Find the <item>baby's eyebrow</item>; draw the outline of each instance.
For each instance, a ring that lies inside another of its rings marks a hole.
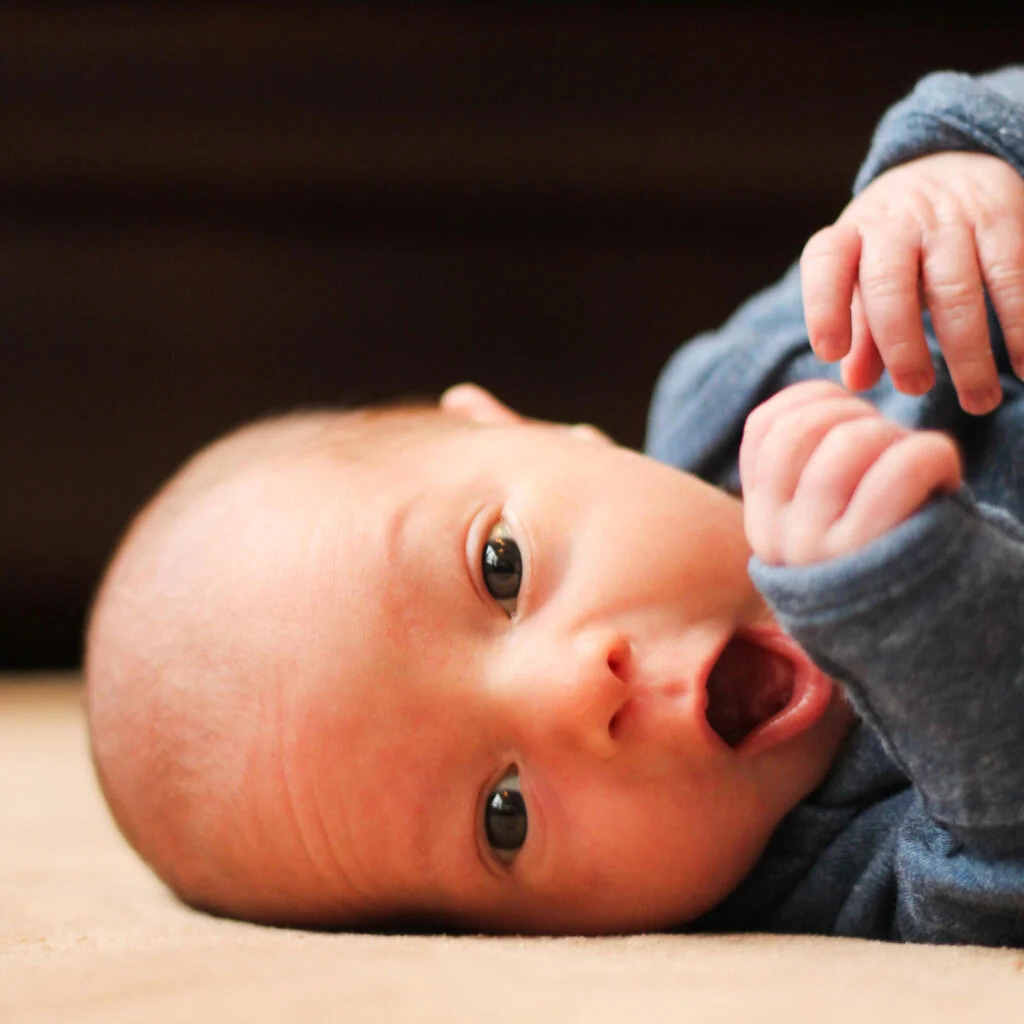
[[[481,598],[466,555],[468,533],[481,507],[476,495],[467,488],[408,494],[386,513],[386,520],[382,528],[382,551],[388,565],[399,574],[408,596],[440,603],[447,593],[455,602],[451,608],[467,609],[470,601],[479,606]]]
[[[409,495],[387,512],[382,531],[382,553],[387,564],[397,565],[403,568],[407,568],[406,561],[407,545],[405,535],[415,496]]]
[[[498,877],[485,863],[486,854],[480,845],[484,792],[492,774],[476,743],[462,743],[452,734],[445,752],[432,751],[426,771],[410,782],[414,797],[401,805],[404,828],[408,829],[404,856],[411,888],[422,896],[443,901],[443,911],[466,910],[467,883],[474,898],[496,886]]]

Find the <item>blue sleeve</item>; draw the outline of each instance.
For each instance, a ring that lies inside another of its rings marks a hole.
[[[858,712],[875,731],[919,791],[927,814],[967,848],[985,856],[1024,855],[1024,620],[1024,530],[1012,515],[977,502],[965,490],[932,501],[925,509],[862,550],[845,557],[802,567],[768,566],[752,558],[750,574],[784,627],[829,674],[843,682]]]
[[[1007,67],[985,75],[975,76],[947,71],[933,73],[921,79],[910,93],[887,111],[876,128],[868,154],[856,177],[853,192],[858,193],[882,172],[891,167],[928,154],[946,151],[972,151],[985,152],[1001,157],[1024,175],[1024,67]]]

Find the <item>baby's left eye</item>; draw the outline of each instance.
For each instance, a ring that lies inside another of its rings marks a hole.
[[[508,527],[503,521],[499,521],[492,529],[483,547],[481,569],[483,581],[488,592],[510,617],[515,618],[518,596],[522,578],[522,559],[520,550]]]
[[[489,796],[485,805],[484,816],[485,830],[488,844],[494,857],[505,865],[510,865],[515,859],[525,842],[528,830],[528,822],[525,802],[520,791],[520,779],[517,766],[511,765]]]

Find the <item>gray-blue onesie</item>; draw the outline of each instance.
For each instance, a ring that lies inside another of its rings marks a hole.
[[[999,410],[980,418],[962,413],[926,314],[925,327],[936,368],[937,386],[921,399],[902,396],[885,379],[866,396],[888,416],[912,427],[942,429],[956,436],[964,457],[967,483],[958,494],[935,499],[915,516],[856,554],[806,567],[772,567],[752,559],[750,573],[783,625],[825,670],[844,683],[862,722],[851,734],[824,783],[783,820],[754,870],[729,898],[697,924],[697,928],[831,934],[903,941],[1024,946],[1024,512],[1024,385],[1012,373],[1002,335],[990,305],[989,324],[1005,399]],[[839,381],[838,367],[821,364],[810,351],[803,319],[798,265],[776,284],[748,301],[719,330],[688,342],[669,361],[656,387],[650,412],[646,450],[653,456],[725,487],[738,487],[736,458],[745,416],[754,406],[786,385],[814,377]],[[945,72],[927,76],[882,118],[853,189],[857,192],[888,167],[934,151],[971,150],[997,154],[1024,175],[1024,68],[1007,68],[981,77]]]

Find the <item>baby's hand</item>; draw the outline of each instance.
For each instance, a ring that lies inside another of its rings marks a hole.
[[[978,415],[995,409],[1002,397],[988,331],[983,289],[986,285],[1002,328],[1009,356],[1018,375],[1024,377],[1024,180],[1009,164],[989,154],[948,152],[924,157],[884,172],[850,202],[835,224],[818,231],[806,244],[801,259],[804,312],[810,342],[816,354],[828,363],[843,358],[842,379],[852,391],[872,387],[887,368],[897,389],[908,394],[923,394],[935,383],[921,322],[922,303],[930,310],[935,333],[964,410]]]
[[[913,431],[883,417],[874,407],[828,381],[807,381],[782,390],[748,415],[739,454],[746,536],[755,554],[768,564],[801,565],[825,560],[856,551],[911,516],[936,490],[957,490],[963,478],[957,446],[948,436],[936,431]]]

